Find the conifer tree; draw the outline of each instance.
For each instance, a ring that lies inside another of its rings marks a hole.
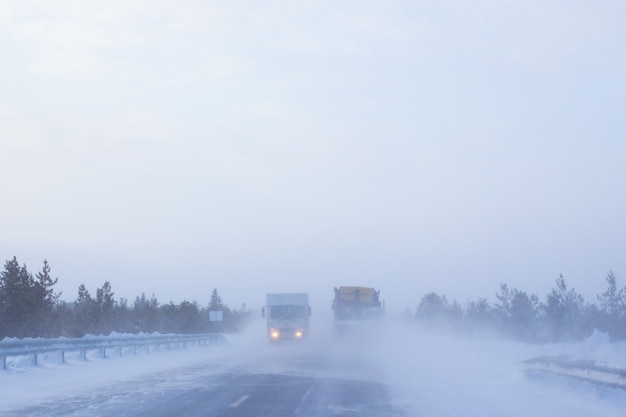
[[[626,335],[626,331],[622,329],[623,325],[623,321],[626,316],[626,289],[617,289],[616,277],[610,270],[606,278],[608,286],[607,290],[597,297],[600,303],[599,314],[599,323],[595,323],[600,329],[607,332],[614,338],[620,338]]]
[[[35,283],[34,279],[25,266],[20,266],[15,256],[12,260],[6,261],[4,270],[0,274],[0,330],[2,336],[18,337],[19,338],[36,336],[36,325],[38,317],[32,313],[37,311],[37,295],[35,290]]]
[[[546,323],[554,341],[569,341],[576,340],[582,337],[583,328],[584,298],[573,289],[568,289],[562,274],[556,281],[557,287],[552,289],[547,296],[545,305],[543,307]]]
[[[88,333],[94,333],[94,324],[96,319],[95,314],[95,302],[86,288],[84,284],[81,284],[78,289],[78,295],[74,305],[74,318],[73,335],[75,337],[81,337]]]
[[[208,306],[210,311],[220,311],[220,310],[224,311],[225,307],[220,297],[216,288],[214,288],[211,295],[210,301]]]
[[[431,319],[434,318],[442,318],[446,315],[448,308],[448,302],[445,295],[441,296],[433,292],[425,295],[421,299],[416,312],[416,317],[419,318]]]
[[[106,280],[103,285],[96,290],[95,308],[96,312],[97,329],[100,334],[108,334],[112,331],[113,321],[113,310],[115,305],[114,294],[111,288],[111,284]]]
[[[160,317],[159,304],[154,294],[153,293],[149,300],[143,292],[140,297],[136,297],[133,307],[133,313],[134,321],[133,332],[144,332],[151,333],[157,331],[160,326]]]
[[[60,293],[55,293],[54,288],[58,281],[58,277],[53,279],[50,275],[51,269],[46,259],[44,260],[42,271],[38,272],[35,278],[33,286],[31,290],[34,296],[32,313],[36,321],[34,325],[38,336],[50,337],[52,334],[55,307],[60,297]]]

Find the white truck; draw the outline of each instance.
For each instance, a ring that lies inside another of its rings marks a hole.
[[[270,341],[293,340],[303,340],[308,336],[309,328],[309,319],[311,312],[307,293],[268,293],[266,296],[266,304],[262,311],[263,316],[266,318],[267,328],[267,334]]]

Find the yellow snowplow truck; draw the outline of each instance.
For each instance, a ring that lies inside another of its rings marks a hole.
[[[362,321],[380,318],[384,315],[384,303],[380,299],[380,291],[373,288],[352,286],[343,286],[334,288],[335,295],[332,306],[334,311],[334,319],[337,330],[342,331],[354,324]]]

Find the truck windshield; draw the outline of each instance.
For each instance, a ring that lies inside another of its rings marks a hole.
[[[271,307],[271,313],[270,317],[273,319],[296,319],[304,317],[304,306],[298,305],[276,305]]]

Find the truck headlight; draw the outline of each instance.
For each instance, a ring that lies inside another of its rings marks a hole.
[[[303,331],[301,330],[296,330],[295,335],[296,338],[302,338],[303,334]]]
[[[270,337],[273,339],[278,339],[280,337],[280,333],[279,331],[275,329],[271,329],[270,333]]]

